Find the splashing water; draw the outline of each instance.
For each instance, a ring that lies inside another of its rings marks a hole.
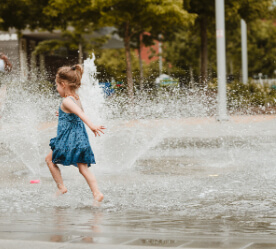
[[[16,75],[12,76],[8,76],[2,80],[2,89],[6,88],[6,95],[3,99],[4,108],[1,114],[1,132],[2,144],[6,149],[11,151],[16,162],[16,157],[33,175],[40,176],[40,169],[39,165],[41,161],[41,158],[39,150],[40,144],[39,134],[40,132],[38,128],[39,124],[49,120],[49,115],[53,110],[53,104],[57,102],[53,100],[51,104],[48,98],[52,96],[50,91],[43,92],[43,90],[39,92],[39,87],[36,81],[38,79],[33,79],[27,82],[18,81],[18,77]]]
[[[92,58],[89,58],[84,61],[84,71],[79,92],[80,98],[82,102],[84,110],[87,114],[95,123],[99,123],[103,122],[104,116],[103,110],[104,102],[104,97],[103,92],[99,85],[99,83],[96,77],[97,73],[97,70],[94,62],[95,60],[95,56],[96,55],[92,54]]]
[[[130,109],[126,97],[117,93],[106,100],[96,78],[95,56],[84,61],[84,73],[79,93],[85,111],[93,123],[107,126],[106,134],[98,138],[94,138],[92,133],[88,131],[96,158],[97,164],[92,170],[96,173],[100,187],[105,196],[105,200],[99,210],[103,217],[102,227],[108,226],[107,232],[114,231],[114,223],[125,228],[126,233],[130,230],[147,232],[151,230],[181,234],[187,228],[182,223],[196,221],[190,232],[202,233],[196,223],[205,220],[225,224],[226,230],[233,225],[233,233],[248,231],[254,233],[262,229],[262,233],[275,234],[275,224],[273,228],[275,197],[275,182],[276,172],[273,163],[276,159],[275,146],[276,131],[274,118],[248,117],[240,117],[225,123],[218,123],[211,117],[216,111],[216,99],[208,94],[204,89],[185,89],[159,90],[153,94],[136,96],[134,108]],[[86,216],[91,210],[92,194],[74,167],[61,168],[65,183],[69,189],[68,194],[57,200],[52,198],[49,190],[55,190],[54,183],[44,162],[44,157],[49,151],[49,140],[56,135],[57,120],[55,113],[61,101],[50,89],[41,91],[37,83],[40,79],[32,79],[27,82],[18,82],[18,75],[1,79],[7,87],[7,95],[4,109],[1,115],[0,165],[1,169],[0,210],[4,213],[17,213],[20,221],[24,222],[20,216],[31,211],[37,214],[37,220],[33,221],[33,214],[29,215],[24,224],[31,224],[38,221],[42,224],[50,217],[52,211],[61,210],[59,217],[63,217],[64,211],[69,214],[61,224],[68,228],[72,223],[72,231],[89,227]],[[18,172],[25,169],[32,174],[39,174],[42,180],[39,187],[27,185],[25,175],[16,178]],[[84,222],[78,222],[74,213],[82,209]],[[215,225],[217,233],[220,226]],[[259,228],[254,224],[260,224]]]

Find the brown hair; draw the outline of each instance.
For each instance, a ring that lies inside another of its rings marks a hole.
[[[81,85],[81,80],[83,72],[83,69],[81,65],[78,64],[71,67],[69,66],[64,66],[58,69],[58,71],[56,75],[58,83],[63,80],[67,81],[67,83],[71,89],[75,90],[79,88]]]

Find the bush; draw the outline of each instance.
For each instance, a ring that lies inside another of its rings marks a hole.
[[[235,82],[228,85],[227,88],[227,93],[230,105],[234,103],[237,103],[243,106],[243,105],[256,106],[276,106],[276,90],[268,84],[261,85],[261,84],[250,81],[249,82],[248,84],[244,84],[239,82]]]
[[[266,83],[262,85],[262,84],[251,81],[249,81],[247,85],[240,82],[236,81],[227,84],[227,99],[228,109],[230,113],[235,113],[240,112],[249,114],[258,113],[275,113],[276,107],[276,88]],[[209,84],[209,91],[217,91],[217,84],[218,83],[214,82]]]

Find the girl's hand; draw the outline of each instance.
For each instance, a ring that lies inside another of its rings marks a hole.
[[[106,129],[104,126],[95,126],[91,127],[92,132],[94,133],[95,137],[98,136],[102,135],[100,133],[100,131],[103,135],[104,134],[103,130]]]
[[[58,111],[55,112],[57,117],[58,115],[59,117],[59,112]]]

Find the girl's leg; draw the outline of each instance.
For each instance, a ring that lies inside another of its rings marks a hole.
[[[67,192],[67,188],[64,186],[63,181],[60,170],[57,165],[52,162],[52,151],[46,156],[45,160],[48,166],[53,178],[55,181],[59,190],[59,193],[63,194]]]
[[[102,193],[99,191],[96,179],[94,175],[89,169],[87,165],[88,164],[78,163],[79,172],[83,175],[87,182],[93,194],[95,200],[96,200],[100,202],[102,201],[104,197]]]

